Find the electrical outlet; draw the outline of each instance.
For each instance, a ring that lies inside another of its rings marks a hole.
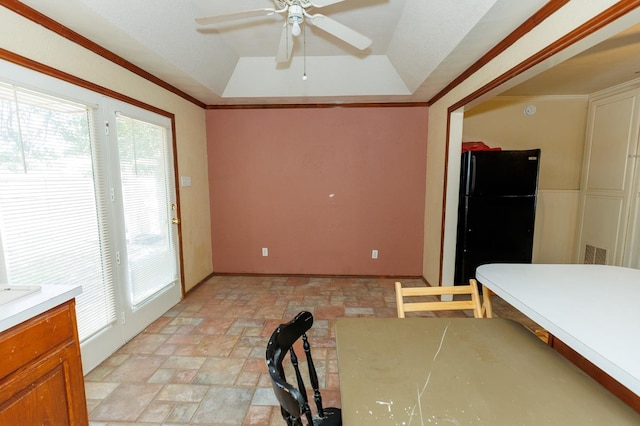
[[[371,258],[373,259],[377,259],[378,257],[378,250],[374,249],[373,251],[372,249],[372,253]]]
[[[268,256],[268,248],[262,248],[262,256],[264,257]]]

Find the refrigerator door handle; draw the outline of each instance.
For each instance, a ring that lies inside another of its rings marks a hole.
[[[469,195],[475,193],[476,179],[476,158],[473,154],[471,157],[471,165],[470,163],[471,174],[470,187],[468,191]]]

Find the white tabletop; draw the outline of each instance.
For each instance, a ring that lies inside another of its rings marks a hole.
[[[546,329],[552,334],[636,394],[640,395],[640,270],[602,265],[586,265],[572,264],[564,265],[528,264],[490,264],[480,266],[476,272],[476,279],[506,301]]]
[[[73,298],[82,293],[82,285],[42,285],[38,291],[4,304],[0,305],[0,333],[63,303]]]

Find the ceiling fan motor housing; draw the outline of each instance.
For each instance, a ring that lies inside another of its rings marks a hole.
[[[274,0],[274,2],[279,9],[282,9],[288,6],[299,5],[306,9],[306,8],[314,6],[313,5],[311,0]]]

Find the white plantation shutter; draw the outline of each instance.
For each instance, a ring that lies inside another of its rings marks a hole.
[[[104,188],[103,155],[95,141],[95,107],[68,101],[0,82],[0,281],[16,284],[33,285],[56,284],[81,284],[84,292],[76,298],[80,340],[85,340],[116,320],[110,247],[106,219],[107,195]]]

